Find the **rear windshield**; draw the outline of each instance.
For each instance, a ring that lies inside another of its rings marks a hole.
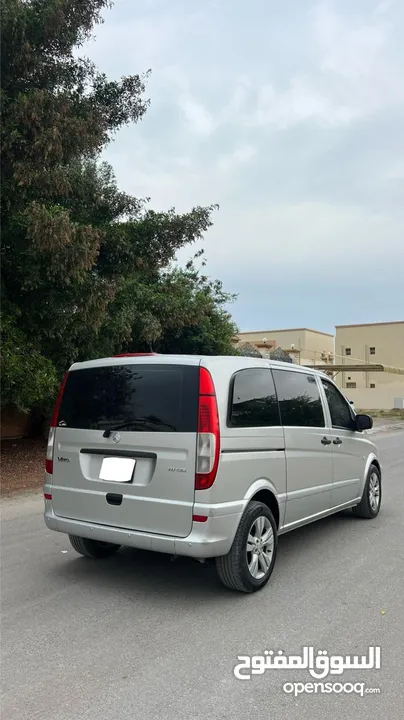
[[[197,432],[198,389],[199,375],[197,366],[165,365],[140,365],[136,364],[84,369],[71,372],[68,377],[58,417],[58,426],[72,428],[104,430],[108,428],[121,426],[123,431],[168,432]]]

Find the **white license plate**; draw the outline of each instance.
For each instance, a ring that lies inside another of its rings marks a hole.
[[[111,457],[105,457],[102,462],[99,478],[103,480],[115,482],[130,482],[133,476],[136,460],[131,458]]]

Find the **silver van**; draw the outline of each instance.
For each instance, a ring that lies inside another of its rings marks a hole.
[[[46,526],[50,529],[68,534],[74,550],[93,559],[111,556],[123,545],[204,560],[214,558],[220,579],[228,588],[250,593],[266,585],[275,564],[278,535],[349,507],[360,518],[376,518],[381,500],[381,468],[376,448],[364,431],[372,427],[372,419],[366,415],[355,415],[345,397],[327,375],[305,367],[245,357],[162,356],[153,354],[120,356],[74,364],[65,377],[55,407],[49,435],[44,488]]]

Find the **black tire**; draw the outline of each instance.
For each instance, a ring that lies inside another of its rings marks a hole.
[[[374,519],[378,514],[380,509],[382,496],[381,473],[378,467],[372,464],[369,469],[362,497],[360,503],[353,507],[352,510],[355,516],[367,519]],[[372,502],[372,495],[375,495],[372,491],[372,486],[375,482],[375,476],[377,476],[378,482],[378,500],[376,508]]]
[[[272,514],[268,507],[261,502],[251,501],[247,507],[238,527],[231,549],[227,555],[216,558],[216,568],[221,581],[228,588],[242,592],[249,593],[259,590],[265,586],[271,575],[275,563],[277,550],[277,526]],[[272,528],[273,538],[273,547],[269,567],[263,576],[258,579],[252,575],[249,568],[247,550],[247,539],[256,521],[261,517],[266,518]]]
[[[83,538],[77,536],[69,535],[70,542],[75,551],[83,556],[95,559],[110,557],[116,554],[120,547],[120,545]]]

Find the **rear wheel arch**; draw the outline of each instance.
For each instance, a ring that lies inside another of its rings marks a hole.
[[[279,529],[280,515],[279,504],[277,499],[275,495],[271,490],[266,488],[262,488],[257,492],[249,498],[249,502],[255,501],[260,502],[267,506],[270,510],[273,516],[276,523],[277,529]]]
[[[364,475],[362,481],[362,490],[366,483],[368,476],[370,468],[373,464],[377,469],[382,477],[382,470],[381,465],[378,459],[374,453],[370,453],[366,459],[365,470]]]
[[[380,473],[381,475],[381,466],[377,458],[373,457],[369,465],[369,469],[371,465],[372,465],[376,466]]]

